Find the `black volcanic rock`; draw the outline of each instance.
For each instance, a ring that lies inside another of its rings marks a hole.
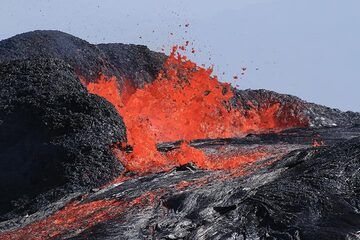
[[[125,77],[125,80],[129,80],[133,83],[136,88],[143,87],[144,84],[153,82],[156,78],[164,63],[167,57],[162,53],[153,52],[149,50],[146,46],[129,44],[112,43],[110,44],[100,44],[96,45],[106,56],[109,61],[112,65],[116,67],[121,76]]]
[[[13,37],[0,42],[0,61],[33,58],[57,58],[62,60],[71,65],[74,69],[77,75],[85,77],[87,81],[95,81],[100,72],[107,76],[117,76],[120,85],[126,80],[133,81],[134,87],[140,87],[149,82],[153,81],[167,57],[163,54],[150,51],[147,47],[139,45],[113,44],[105,44],[95,45],[63,32],[47,30],[41,31],[38,30],[17,35]]]
[[[25,59],[32,58],[56,58],[61,59],[72,66],[78,74],[82,75],[90,80],[95,79],[100,71],[106,74],[111,74],[114,70],[106,60],[105,55],[95,46],[81,39],[59,31],[34,31],[17,35],[13,37],[0,42],[0,61]]]
[[[47,59],[33,59],[31,60],[18,60],[0,63],[0,194],[0,215],[10,212],[5,218],[21,213],[32,211],[71,192],[88,190],[94,187],[98,187],[108,182],[118,175],[122,170],[121,164],[113,155],[110,147],[114,142],[127,140],[123,122],[111,104],[96,95],[89,94],[74,74],[72,68],[61,60]]]

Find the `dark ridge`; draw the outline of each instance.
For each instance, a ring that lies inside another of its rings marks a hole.
[[[90,80],[95,80],[99,72],[102,72],[107,75],[111,75],[115,73],[115,69],[110,65],[105,56],[97,47],[79,38],[73,36],[69,34],[58,31],[53,31],[49,30],[43,31],[36,31],[20,34],[0,42],[0,61],[34,58],[55,58],[60,59],[72,66],[79,75],[81,75]]]
[[[129,44],[114,43],[110,44],[100,44],[96,46],[104,53],[111,64],[116,67],[122,77],[123,76],[126,80],[130,80],[136,88],[143,87],[144,84],[153,82],[156,78],[164,63],[166,59],[166,55],[162,53],[153,52],[149,50],[146,46]]]
[[[232,145],[241,146],[278,144],[281,143],[293,144],[312,145],[314,140],[321,141],[327,145],[332,145],[356,137],[360,137],[360,125],[353,125],[355,126],[333,127],[311,128],[304,128],[290,129],[279,132],[266,133],[260,134],[249,134],[242,138],[228,138],[206,139],[198,139],[190,141],[189,145],[198,149],[214,146],[223,146]],[[178,141],[174,142],[166,142],[157,144],[158,151],[163,152],[167,152],[179,148],[183,141]]]
[[[100,72],[107,76],[117,76],[121,87],[126,79],[133,83],[133,87],[139,87],[146,83],[153,81],[166,58],[164,54],[153,52],[149,50],[146,46],[137,45],[115,44],[106,44],[94,45],[64,32],[47,30],[29,32],[17,35],[8,39],[0,41],[0,61],[33,58],[57,58],[62,60],[71,65],[75,71],[77,75],[83,76],[87,81],[95,81]]]
[[[1,194],[0,203],[0,216],[10,212],[5,218],[34,211],[48,202],[53,201],[71,192],[88,190],[93,187],[98,187],[117,177],[122,170],[120,162],[114,157],[109,146],[114,142],[126,140],[125,128],[123,122],[111,104],[99,97],[88,93],[74,74],[72,68],[62,60],[46,59],[18,60],[0,63],[0,190]]]

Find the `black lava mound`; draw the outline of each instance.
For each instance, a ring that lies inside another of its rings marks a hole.
[[[116,76],[120,86],[127,80],[131,81],[131,84],[136,88],[141,86],[154,80],[166,59],[166,55],[159,53],[150,51],[146,46],[137,45],[115,44],[103,44],[95,45],[63,32],[47,30],[41,31],[38,30],[17,35],[13,37],[0,42],[0,61],[34,58],[55,58],[60,59],[72,66],[78,76],[82,76],[88,81],[95,81],[101,73],[107,76]]]
[[[120,162],[114,157],[110,148],[113,143],[126,140],[125,128],[123,122],[111,104],[99,97],[88,93],[74,74],[73,69],[63,61],[50,59],[36,59],[5,62],[0,64],[0,188],[1,195],[0,202],[0,215],[7,213],[6,218],[21,213],[34,210],[71,192],[87,190],[93,187],[99,187],[119,175],[122,169]]]

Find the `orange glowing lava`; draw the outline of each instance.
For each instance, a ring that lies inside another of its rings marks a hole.
[[[212,76],[212,68],[206,69],[197,65],[178,53],[178,47],[174,47],[162,70],[154,82],[146,85],[142,89],[126,88],[119,88],[116,77],[108,78],[101,74],[97,82],[88,82],[84,79],[81,80],[86,86],[89,92],[103,97],[113,104],[124,120],[127,130],[128,144],[133,145],[133,152],[125,155],[115,151],[127,170],[142,173],[166,170],[173,166],[191,162],[195,163],[199,167],[209,169],[227,169],[237,167],[244,163],[264,156],[260,153],[254,155],[235,157],[229,161],[211,161],[199,150],[183,145],[173,153],[165,155],[158,152],[156,148],[156,143],[173,141],[212,138],[219,138],[238,137],[250,132],[260,132],[302,126],[306,123],[296,119],[289,121],[283,121],[284,116],[279,115],[280,102],[264,103],[262,108],[253,107],[249,110],[232,108],[230,103],[233,93],[229,84],[219,82],[216,76]]]
[[[268,154],[265,152],[260,152],[260,151],[248,153],[238,154],[231,156],[206,155],[203,151],[189,146],[185,142],[181,144],[180,148],[173,151],[168,152],[166,155],[168,159],[173,159],[174,162],[180,165],[184,165],[188,163],[193,163],[200,168],[204,169],[215,170],[229,170],[238,168],[246,164],[254,162],[267,156]]]
[[[100,222],[113,217],[117,214],[125,208],[121,206],[125,203],[113,201],[101,200],[83,204],[76,202],[70,203],[63,209],[57,212],[51,216],[40,221],[27,225],[27,226],[16,231],[11,231],[0,235],[0,238],[5,240],[16,239],[30,239],[34,240],[53,239],[62,234],[73,231],[82,231]]]
[[[65,208],[58,211],[52,215],[41,220],[28,225],[15,231],[0,233],[0,239],[4,240],[27,239],[35,240],[52,239],[59,239],[61,235],[71,234],[75,232],[79,233],[99,223],[119,216],[129,211],[129,209],[137,207],[150,206],[154,203],[156,199],[162,196],[163,190],[162,189],[152,192],[148,192],[130,201],[102,200],[85,203],[75,201],[67,205]]]

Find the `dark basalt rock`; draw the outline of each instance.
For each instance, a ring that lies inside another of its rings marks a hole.
[[[164,54],[153,52],[149,50],[146,46],[137,45],[115,44],[105,44],[95,45],[63,32],[46,30],[42,31],[38,30],[17,35],[13,37],[0,42],[0,61],[33,58],[57,58],[64,61],[73,67],[77,75],[82,76],[88,81],[95,81],[100,73],[109,76],[116,76],[121,87],[127,79],[136,88],[154,80],[159,70],[162,66],[166,58]]]
[[[68,34],[58,31],[34,31],[17,35],[13,37],[0,42],[0,61],[25,59],[32,58],[54,58],[61,59],[73,67],[78,74],[83,76],[89,80],[95,80],[99,72],[111,75],[115,70],[106,59],[105,55],[95,46],[83,40]]]
[[[118,141],[126,141],[125,128],[123,122],[111,104],[99,97],[88,93],[74,74],[72,68],[61,60],[47,59],[34,59],[5,62],[0,64],[0,190],[1,194],[0,203],[0,216],[5,219],[15,215],[31,212],[71,192],[88,190],[93,187],[99,187],[119,175],[122,170],[121,164],[113,155],[109,146]]]
[[[100,44],[96,45],[106,56],[109,61],[111,65],[116,66],[120,76],[131,82],[135,88],[140,88],[144,86],[144,84],[153,82],[156,78],[164,63],[166,59],[166,55],[162,53],[153,52],[149,50],[146,46],[138,45],[115,43],[110,44]]]

